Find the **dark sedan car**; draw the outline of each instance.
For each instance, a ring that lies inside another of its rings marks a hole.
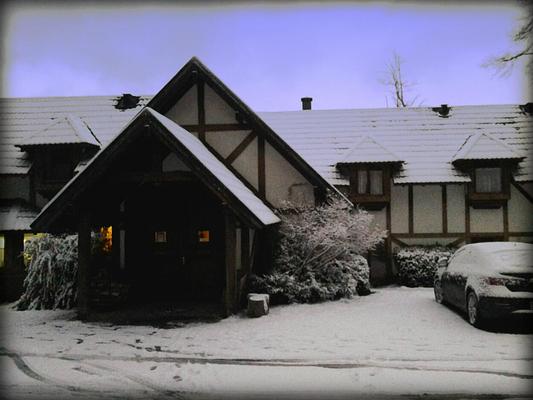
[[[459,308],[467,313],[468,321],[477,328],[488,319],[497,318],[520,313],[533,313],[533,244],[514,242],[488,242],[465,245],[455,252],[448,262],[439,265],[434,284],[435,300],[440,303],[448,303]]]

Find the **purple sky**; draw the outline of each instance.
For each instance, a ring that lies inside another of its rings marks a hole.
[[[252,108],[258,111],[299,109],[302,96],[312,96],[315,109],[386,107],[387,88],[381,82],[385,76],[386,65],[395,50],[404,59],[403,70],[406,80],[418,83],[407,93],[408,97],[418,95],[418,104],[429,106],[445,103],[452,104],[523,103],[530,100],[523,63],[518,64],[507,78],[498,77],[494,69],[481,67],[486,60],[513,48],[512,34],[520,25],[524,10],[513,2],[491,3],[476,2],[470,5],[426,6],[421,3],[379,4],[342,2],[334,4],[306,3],[278,6],[263,3],[254,6],[226,3],[223,7],[207,6],[199,7],[147,2],[145,6],[125,6],[120,2],[104,8],[103,4],[82,7],[79,1],[73,6],[67,2],[39,8],[36,3],[9,3],[3,10],[2,96],[8,97],[74,95],[106,95],[127,92],[135,94],[154,94],[195,54]]]

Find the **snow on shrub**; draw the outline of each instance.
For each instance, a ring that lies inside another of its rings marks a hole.
[[[369,268],[366,260],[362,255],[373,249],[383,240],[386,232],[376,228],[372,223],[373,217],[365,211],[353,208],[341,199],[331,198],[326,204],[312,208],[300,208],[287,203],[280,215],[281,221],[273,269],[270,273],[263,276],[252,276],[250,282],[251,291],[262,291],[271,295],[273,302],[281,303],[304,302],[314,302],[336,299],[369,292]]]
[[[27,274],[23,286],[23,293],[16,305],[17,310],[38,309],[70,309],[76,305],[78,256],[78,235],[65,235],[55,236],[48,233],[31,238],[25,245],[24,256],[29,262]],[[99,235],[92,235],[92,242],[93,252],[101,246],[102,240]]]
[[[77,258],[77,235],[61,236],[56,236],[45,234],[31,239],[26,243],[24,255],[29,261],[28,272],[24,282],[23,293],[15,307],[20,310],[33,309],[45,309],[70,308],[75,304],[76,290]]]
[[[398,270],[399,284],[410,287],[433,287],[434,277],[438,267],[439,260],[443,258],[447,260],[452,256],[455,250],[451,248],[440,246],[413,246],[403,248],[394,253],[394,260]]]

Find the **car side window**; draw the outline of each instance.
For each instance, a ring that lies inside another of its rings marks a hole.
[[[450,260],[448,264],[448,269],[449,271],[453,271],[457,270],[464,261],[465,252],[464,250],[460,250],[454,254]]]

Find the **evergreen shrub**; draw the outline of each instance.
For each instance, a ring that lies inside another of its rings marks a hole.
[[[405,247],[394,253],[394,261],[398,270],[399,284],[409,287],[433,287],[434,276],[437,270],[440,259],[448,260],[453,254],[455,250],[452,248],[441,246],[412,246]]]
[[[369,265],[362,255],[373,249],[381,242],[387,233],[373,225],[373,218],[368,212],[354,208],[341,199],[331,198],[324,205],[315,207],[298,207],[287,203],[280,213],[281,221],[272,271],[260,276],[255,275],[250,278],[250,291],[268,293],[271,297],[272,303],[310,303],[349,297],[359,294],[369,294]]]

